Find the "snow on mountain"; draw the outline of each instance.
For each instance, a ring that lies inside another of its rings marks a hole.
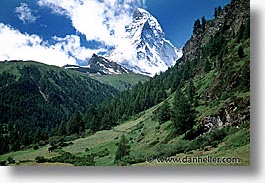
[[[143,75],[153,76],[161,71],[165,71],[171,66],[175,64],[178,59],[182,56],[182,50],[175,47],[169,41],[165,39],[164,33],[157,19],[152,16],[149,12],[141,8],[137,8],[133,14],[132,21],[130,24],[125,27],[125,35],[122,40],[122,44],[118,45],[109,53],[104,56],[107,59],[118,63],[128,69],[136,73],[145,74]]]
[[[98,55],[94,54],[93,55],[89,61],[87,66],[68,65],[65,65],[64,68],[67,69],[74,70],[85,73],[103,75],[107,75],[120,74],[127,73],[131,72],[131,71],[116,63],[117,62],[112,62],[101,56],[96,56]]]

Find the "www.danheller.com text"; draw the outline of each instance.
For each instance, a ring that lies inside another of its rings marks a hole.
[[[207,155],[209,156],[201,156],[191,157],[187,156],[181,157],[161,157],[155,158],[149,157],[145,160],[149,163],[171,163],[190,164],[192,163],[197,164],[236,164],[241,162],[241,159],[237,157],[215,157],[211,156]]]

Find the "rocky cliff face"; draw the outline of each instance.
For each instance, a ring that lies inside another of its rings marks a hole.
[[[197,29],[196,33],[193,33],[192,37],[191,38],[185,45],[183,49],[183,53],[184,53],[183,57],[185,58],[184,61],[190,59],[192,59],[200,55],[200,49],[201,48],[206,45],[211,37],[212,37],[225,26],[228,26],[229,28],[225,33],[224,37],[227,39],[231,39],[232,35],[236,35],[242,24],[246,24],[247,20],[247,19],[250,15],[250,4],[248,0],[232,0],[232,2],[224,7],[218,14],[216,18],[206,23],[205,28],[205,30],[201,27]]]
[[[203,113],[200,117],[201,125],[205,131],[208,131],[228,125],[236,126],[240,127],[240,125],[250,120],[249,74],[249,65],[250,61],[249,46],[249,37],[244,37],[238,38],[242,28],[246,30],[249,25],[250,13],[250,2],[247,0],[232,0],[232,2],[224,7],[217,15],[214,19],[206,21],[204,27],[202,24],[194,29],[193,33],[190,39],[185,45],[183,49],[183,56],[180,60],[180,65],[189,66],[188,68],[192,68],[191,75],[195,80],[200,79],[208,82],[209,83],[200,82],[205,84],[203,92],[199,93],[201,100],[205,102],[204,104],[207,109],[208,105],[216,109],[209,112]],[[242,47],[243,52],[245,52],[243,58],[238,54],[239,47]],[[208,72],[205,68],[208,63]]]
[[[229,125],[233,126],[238,127],[243,123],[250,120],[250,114],[249,97],[248,97],[244,99],[238,99],[232,102],[232,101],[227,102],[224,106],[224,107],[219,110],[215,115],[208,115],[201,118],[201,120],[200,124],[204,127],[204,131],[211,131],[217,128],[221,128],[221,127]]]

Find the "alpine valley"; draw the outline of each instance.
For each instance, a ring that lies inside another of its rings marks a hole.
[[[154,166],[165,165],[230,165],[235,166],[250,165],[250,0],[232,0],[224,8],[218,7],[213,10],[214,18],[206,21],[205,17],[195,20],[191,37],[182,49],[175,48],[166,38],[163,31],[156,18],[147,11],[141,8],[137,8],[132,15],[132,22],[125,26],[125,35],[122,39],[127,45],[116,45],[110,52],[103,55],[92,55],[86,66],[68,65],[61,67],[47,65],[32,61],[20,61],[16,60],[0,62],[0,165],[48,165],[83,166],[150,165]],[[198,157],[210,157],[216,161],[198,162],[192,161]]]

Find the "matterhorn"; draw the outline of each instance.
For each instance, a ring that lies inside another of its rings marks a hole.
[[[170,67],[174,65],[178,59],[182,56],[182,50],[177,48],[172,45],[170,41],[165,39],[165,35],[159,23],[156,18],[152,16],[149,12],[141,8],[137,8],[133,14],[132,21],[129,25],[125,26],[125,31],[124,36],[122,40],[122,44],[117,45],[113,50],[104,56],[106,58],[111,61],[116,62],[121,65],[127,69],[137,73],[145,75],[152,76],[166,70]]]

